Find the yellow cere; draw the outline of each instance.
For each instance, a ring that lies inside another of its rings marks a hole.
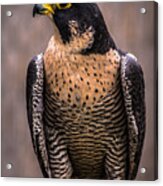
[[[43,8],[45,8],[44,13],[44,14],[48,14],[47,15],[52,13],[53,15],[54,13],[54,12],[53,8],[51,4],[43,4]]]

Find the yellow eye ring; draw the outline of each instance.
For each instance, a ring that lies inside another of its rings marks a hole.
[[[56,2],[56,7],[60,10],[62,10],[70,8],[72,5],[71,3],[63,4],[57,4]]]

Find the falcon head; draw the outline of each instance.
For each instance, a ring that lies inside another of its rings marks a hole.
[[[111,48],[115,49],[116,47],[107,29],[105,22],[101,13],[97,5],[93,3],[65,3],[59,4],[55,3],[57,4],[35,4],[33,10],[33,17],[37,14],[49,16],[50,18],[57,28],[64,44],[71,42],[75,37],[84,37],[84,38],[88,36],[90,41],[88,46],[82,50],[83,55],[84,54],[93,53],[105,53]]]

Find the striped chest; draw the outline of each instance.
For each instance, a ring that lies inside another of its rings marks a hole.
[[[45,122],[50,128],[55,128],[55,130],[60,131],[63,138],[66,144],[69,153],[73,168],[78,176],[83,177],[95,178],[104,175],[104,170],[103,163],[105,155],[108,149],[112,149],[111,148],[116,145],[113,143],[122,144],[125,138],[126,142],[126,136],[124,136],[126,129],[126,118],[124,105],[120,85],[120,81],[118,81],[117,86],[110,91],[108,95],[96,102],[96,104],[89,106],[80,107],[64,103],[56,99],[54,95],[51,95],[47,90],[45,100]]]
[[[44,63],[46,80],[45,103],[45,122],[50,128],[52,127],[61,132],[69,153],[73,168],[80,177],[100,177],[103,173],[104,169],[103,164],[104,159],[107,149],[112,147],[112,143],[115,139],[121,141],[121,137],[115,137],[120,131],[120,135],[126,129],[125,125],[126,119],[121,87],[120,74],[120,58],[118,54],[115,50],[111,50],[104,55],[97,55],[93,54],[88,56],[70,53],[66,53],[64,50],[53,47],[53,51],[49,45],[49,47],[44,56]]]

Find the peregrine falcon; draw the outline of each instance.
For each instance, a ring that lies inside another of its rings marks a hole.
[[[97,5],[93,3],[67,3],[63,4],[35,4],[33,10],[33,17],[37,14],[48,16],[54,24],[54,33],[50,40],[44,53],[39,54],[32,59],[29,65],[27,73],[27,107],[28,119],[34,150],[36,154],[44,177],[53,178],[77,178],[100,179],[117,179],[128,180],[135,179],[138,169],[139,162],[141,157],[145,131],[145,98],[144,81],[142,69],[135,56],[129,53],[120,51],[116,45],[107,29],[104,19]]]

